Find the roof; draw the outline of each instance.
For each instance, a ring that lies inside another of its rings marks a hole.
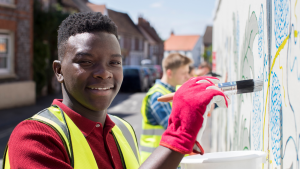
[[[140,31],[130,18],[127,13],[123,13],[115,11],[108,9],[107,8],[109,18],[113,20],[113,22],[117,25],[118,29],[118,34],[124,34],[137,37],[140,37],[144,38],[144,37]]]
[[[203,37],[203,42],[205,46],[210,46],[212,43],[212,31],[213,27],[211,26],[207,26],[206,29],[205,33]]]
[[[80,12],[84,12],[91,11],[90,8],[87,7],[85,3],[86,3],[87,0],[61,0],[62,5],[65,6],[71,7],[73,8],[77,8]]]
[[[106,6],[104,5],[98,5],[91,3],[90,4],[89,2],[85,4],[93,11],[96,12],[100,12],[104,15],[108,15],[107,14]]]
[[[154,28],[152,27],[148,21],[141,17],[139,17],[138,22],[138,26],[141,31],[147,39],[151,42],[151,41],[155,41],[157,43],[161,43],[162,41],[161,39]]]
[[[145,29],[140,26],[138,26],[139,29],[144,36],[151,45],[155,45],[157,43],[145,30]]]
[[[118,12],[113,10],[107,9],[105,5],[100,5],[89,3],[87,3],[87,5],[92,11],[96,12],[100,12],[105,15],[108,15],[111,20],[117,25],[118,29],[118,34],[120,35],[125,34],[131,36],[139,37],[144,38],[143,34],[140,31],[137,26],[136,26],[128,15],[127,13]]]
[[[171,35],[170,38],[165,41],[164,46],[164,50],[167,51],[188,51],[192,50],[195,46],[200,37],[200,35]]]

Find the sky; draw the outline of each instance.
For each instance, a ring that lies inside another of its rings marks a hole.
[[[172,30],[174,31],[175,35],[203,35],[205,32],[206,26],[214,24],[213,23],[214,12],[217,6],[217,0],[88,0],[92,3],[97,4],[105,4],[107,8],[120,12],[127,13],[131,18],[137,25],[138,17],[141,16],[150,22],[151,26],[153,26],[162,39],[164,40],[168,39]]]

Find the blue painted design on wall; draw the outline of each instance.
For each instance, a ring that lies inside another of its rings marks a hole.
[[[275,42],[276,48],[278,48],[287,36],[289,32],[289,1],[287,0],[274,0],[274,26],[275,38]]]
[[[263,97],[263,91],[259,91],[261,92],[257,92],[253,93],[253,102],[251,120],[252,121],[251,128],[251,135],[252,149],[257,150],[261,150],[262,134],[262,123]],[[256,59],[266,59],[264,56],[264,20],[263,22],[264,16],[263,9],[263,5],[261,5],[261,9],[258,21],[258,57],[254,58]],[[262,71],[260,66],[260,70],[258,74],[257,78],[262,78]],[[264,69],[267,64],[268,63],[264,61]]]
[[[262,131],[262,95],[262,91],[258,92],[255,92],[253,95],[253,102],[252,119],[252,132],[251,130],[252,137],[251,139],[254,150],[261,150]]]
[[[280,144],[281,138],[281,127],[282,123],[280,117],[282,103],[281,90],[281,86],[279,82],[279,80],[275,72],[271,72],[271,76],[272,76],[270,80],[272,80],[270,91],[271,89],[271,102],[270,119],[271,139],[271,146],[274,159],[277,165],[281,165],[280,159],[281,157],[280,151],[281,147],[281,142]]]
[[[263,44],[264,32],[263,17],[263,10],[262,12],[261,10],[260,15],[258,22],[259,31],[258,38],[258,50],[259,58],[262,58],[263,54],[263,48],[264,42]]]
[[[294,39],[295,46],[297,43],[297,39],[299,38],[295,37],[295,31],[294,33],[295,29],[294,24],[290,24],[292,25],[292,28],[290,34],[293,34],[295,38]],[[299,31],[296,33],[299,34]],[[291,38],[291,35],[290,36]]]
[[[267,70],[268,60],[267,56],[265,53],[264,59],[264,63],[265,75],[264,80],[265,78],[265,82],[268,82],[268,68]]]
[[[298,60],[296,55],[293,61],[293,63],[290,69],[291,73],[292,71],[293,73],[295,66],[296,68],[295,72],[296,71],[297,80],[300,81],[300,76],[298,68]],[[295,65],[296,63],[296,67]]]

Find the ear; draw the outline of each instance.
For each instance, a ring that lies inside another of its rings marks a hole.
[[[166,71],[167,77],[171,78],[172,76],[172,70],[171,69],[167,69]]]
[[[57,60],[54,60],[53,65],[53,69],[56,77],[59,83],[63,83],[64,79],[61,69],[61,61]]]

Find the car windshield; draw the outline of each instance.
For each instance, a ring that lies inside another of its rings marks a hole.
[[[139,74],[138,69],[123,69],[123,75],[126,76],[138,76]]]

